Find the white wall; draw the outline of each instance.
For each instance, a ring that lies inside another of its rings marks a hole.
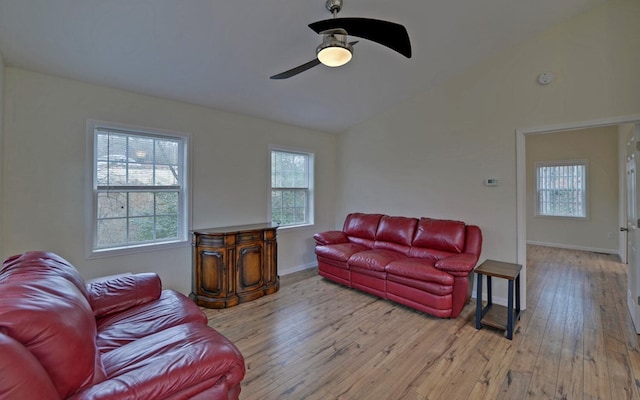
[[[578,249],[617,254],[618,250],[618,127],[604,127],[538,135],[530,135],[526,137],[527,222],[527,242],[558,247]],[[543,161],[578,160],[588,160],[587,175],[588,219],[576,219],[541,217],[535,215],[536,202],[535,163]]]
[[[563,23],[491,58],[443,85],[432,88],[350,130],[339,140],[339,199],[335,223],[339,225],[347,213],[355,210],[384,212],[390,214],[460,219],[481,226],[484,238],[482,259],[489,258],[512,262],[517,262],[516,129],[635,114],[640,110],[640,23],[640,2],[636,0],[611,0],[604,5]],[[556,78],[549,86],[541,86],[535,82],[541,72],[552,72]],[[502,184],[497,187],[483,187],[484,178],[498,178]],[[504,286],[497,288],[496,295],[506,296]]]
[[[280,275],[315,265],[312,235],[318,231],[332,228],[335,217],[336,138],[332,135],[188,104],[126,92],[7,67],[5,82],[5,141],[3,153],[6,167],[2,213],[4,217],[2,251],[8,255],[32,249],[55,251],[73,263],[86,278],[127,271],[157,271],[167,286],[188,293],[191,287],[191,248],[187,246],[176,249],[97,259],[85,259],[84,236],[90,234],[84,229],[85,184],[90,175],[85,158],[85,126],[87,118],[192,134],[193,188],[192,204],[193,228],[201,228],[262,222],[267,220],[269,144],[305,149],[315,153],[316,214],[314,227],[291,230],[279,230],[278,264]]]

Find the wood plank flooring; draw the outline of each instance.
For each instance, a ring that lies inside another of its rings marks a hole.
[[[438,319],[410,309],[324,280],[312,270],[283,277],[280,292],[225,310],[206,310],[210,325],[233,341],[244,355],[247,369],[240,398],[244,400],[293,399],[555,399],[640,399],[640,347],[626,305],[626,265],[618,263],[614,256],[578,251],[528,246],[527,308],[516,325],[513,341],[506,340],[501,331],[486,327],[477,331],[473,323],[475,304],[473,299],[456,320]]]

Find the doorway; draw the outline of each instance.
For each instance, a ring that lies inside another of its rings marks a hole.
[[[517,262],[523,266],[521,277],[524,281],[523,286],[525,289],[521,294],[521,301],[526,309],[526,278],[527,274],[526,261],[527,253],[526,249],[527,243],[527,228],[526,224],[527,208],[527,202],[526,187],[526,135],[543,134],[609,126],[616,126],[624,124],[640,124],[640,115],[627,116],[580,122],[522,129],[516,129],[516,182],[517,236]],[[626,225],[626,221],[619,216],[619,223]],[[625,176],[621,172],[620,176]]]

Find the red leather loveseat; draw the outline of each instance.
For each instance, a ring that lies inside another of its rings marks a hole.
[[[372,214],[354,213],[347,216],[342,231],[328,231],[314,235],[319,274],[328,279],[419,310],[437,317],[456,318],[470,298],[470,290],[468,276],[475,266],[481,253],[482,237],[480,228],[457,221],[422,218],[413,218]]]
[[[231,342],[207,325],[207,318],[199,308],[185,296],[171,290],[162,290],[158,276],[152,273],[119,275],[85,283],[76,269],[65,260],[52,253],[30,252],[6,259],[0,272],[0,398],[25,400],[70,399],[237,399],[245,372],[243,356]]]

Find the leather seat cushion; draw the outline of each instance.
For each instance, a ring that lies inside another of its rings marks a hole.
[[[144,399],[174,398],[184,388],[206,384],[212,386],[224,382],[238,382],[242,380],[245,370],[242,355],[226,338],[207,326],[197,323],[189,323],[173,327],[124,345],[119,348],[104,354],[102,358],[109,379],[77,394],[74,399],[92,399],[108,393],[109,398],[126,398],[135,387],[136,398]]]
[[[346,263],[353,254],[370,249],[362,245],[357,244],[349,242],[351,243],[331,244],[333,245],[317,246],[315,248],[315,252],[317,256],[340,261]]]
[[[204,313],[189,299],[172,290],[164,290],[158,299],[97,320],[97,328],[98,332],[97,343],[98,349],[103,353],[113,350],[125,344],[149,335],[184,323],[195,322],[206,325],[207,319]]]
[[[363,269],[384,272],[386,267],[390,262],[406,258],[407,257],[395,251],[380,249],[374,249],[370,250],[362,251],[351,256],[348,261],[349,267],[355,266]]]
[[[385,269],[388,274],[400,276],[421,281],[437,283],[443,285],[452,286],[454,282],[454,277],[447,273],[434,267],[434,260],[411,258],[404,258],[406,259],[397,260],[389,263]]]

